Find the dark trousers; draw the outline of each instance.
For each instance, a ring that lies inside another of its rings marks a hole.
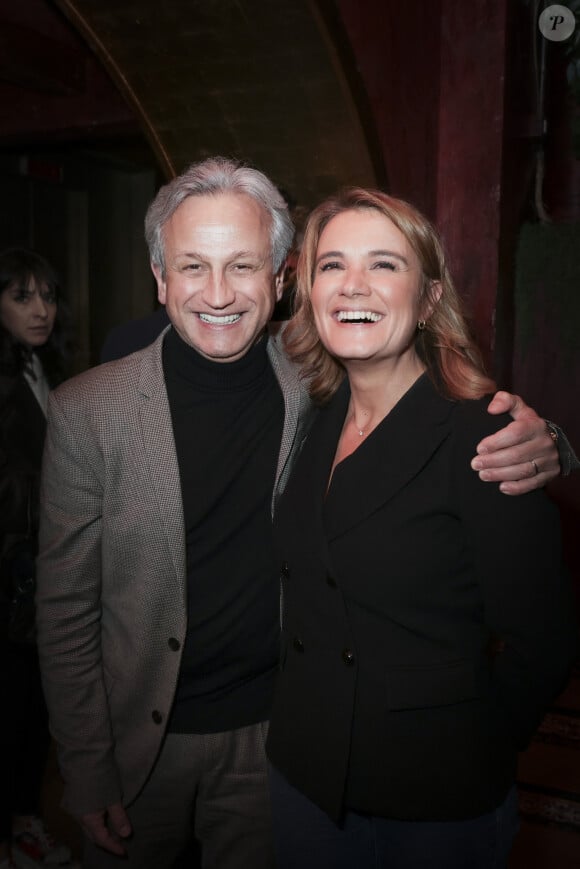
[[[276,861],[277,869],[504,869],[518,826],[517,797],[515,787],[511,790],[503,804],[490,813],[469,820],[441,822],[400,821],[346,812],[344,824],[338,826],[320,809],[287,782],[279,772],[270,767],[270,781]]]
[[[38,814],[41,788],[46,765],[49,743],[47,712],[42,691],[36,646],[3,641],[0,645],[0,694],[2,710],[0,720],[0,841],[9,840],[11,833],[11,814]]]

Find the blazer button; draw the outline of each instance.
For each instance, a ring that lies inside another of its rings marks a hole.
[[[296,651],[300,653],[304,653],[305,649],[304,644],[302,640],[299,636],[296,636],[293,641],[293,646]]]
[[[181,645],[179,641],[179,640],[174,637],[169,637],[168,642],[169,648],[173,651],[177,651],[180,649]]]
[[[326,581],[329,587],[333,589],[337,588],[337,583],[333,576],[332,577],[329,573],[326,577]]]
[[[152,714],[152,718],[155,724],[161,724],[163,720],[163,717],[161,713],[157,710],[153,710]]]
[[[342,652],[342,659],[346,666],[350,666],[354,665],[355,661],[355,656],[353,651],[349,649],[344,649]]]
[[[282,578],[287,579],[289,578],[290,574],[290,570],[289,565],[287,561],[284,561],[281,566],[281,574]]]

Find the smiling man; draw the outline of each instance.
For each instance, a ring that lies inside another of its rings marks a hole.
[[[148,348],[72,379],[52,395],[45,457],[38,585],[38,634],[45,689],[65,785],[64,805],[79,818],[87,835],[84,869],[129,865],[133,869],[170,869],[192,832],[201,846],[203,869],[266,869],[273,865],[264,741],[277,666],[279,633],[279,582],[272,546],[271,515],[311,421],[310,402],[296,372],[266,328],[282,286],[282,274],[293,231],[285,203],[273,184],[260,172],[217,157],[195,165],[161,189],[147,212],[146,231],[153,271],[172,325]],[[556,452],[542,421],[520,402],[521,419],[487,445],[509,448],[483,458],[494,479],[516,480],[529,489],[558,471]],[[533,457],[543,474],[526,481]]]
[[[176,331],[182,340],[207,359],[224,362],[234,362],[245,356],[263,333],[265,324],[271,317],[274,299],[280,299],[282,286],[281,275],[275,275],[272,260],[268,212],[248,194],[224,193],[218,196],[191,197],[185,200],[165,225],[165,265],[154,261],[153,270],[159,287],[159,301],[164,305]]]

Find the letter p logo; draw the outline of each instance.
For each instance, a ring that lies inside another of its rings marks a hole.
[[[574,13],[568,8],[558,4],[554,4],[545,8],[539,17],[538,22],[538,26],[540,31],[545,38],[551,41],[561,42],[569,38],[575,30],[576,24]]]

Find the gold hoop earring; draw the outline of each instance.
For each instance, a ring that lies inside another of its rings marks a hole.
[[[424,330],[426,325],[426,321],[424,320],[419,320],[417,324],[418,329],[421,331],[423,331]]]

